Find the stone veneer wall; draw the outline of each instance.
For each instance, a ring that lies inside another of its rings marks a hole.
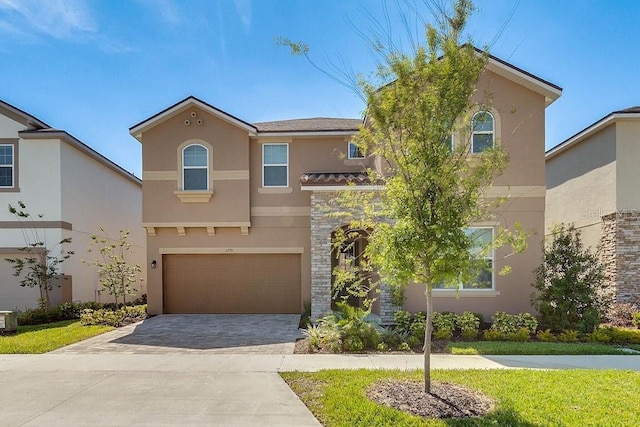
[[[621,303],[625,302],[632,303],[640,299],[640,213],[614,213],[602,217],[602,254],[608,281],[616,286],[616,300]]]
[[[333,231],[344,225],[346,220],[339,217],[331,217],[328,213],[330,202],[337,194],[332,191],[313,191],[311,195],[311,305],[312,309],[311,318],[315,320],[331,312],[331,298],[332,264],[331,260],[332,244],[331,239]],[[379,315],[383,324],[389,324],[393,322],[392,294],[388,286],[382,284],[379,295],[380,305]]]

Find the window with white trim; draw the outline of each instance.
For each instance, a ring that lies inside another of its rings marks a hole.
[[[0,188],[10,188],[14,187],[14,145],[0,145]]]
[[[493,115],[486,111],[480,111],[475,114],[472,119],[472,153],[480,153],[488,149],[493,147],[495,138],[495,121]]]
[[[359,146],[352,141],[349,141],[348,146],[348,159],[364,159],[365,157],[364,153],[362,151]]]
[[[209,190],[209,155],[207,147],[197,144],[193,144],[184,148],[182,153],[183,177],[183,190],[188,191]]]
[[[263,171],[263,187],[288,187],[289,183],[288,178],[288,163],[289,159],[287,143],[266,143],[262,145]]]
[[[479,259],[479,267],[473,272],[471,281],[467,283],[462,283],[458,284],[458,290],[494,290],[494,280],[493,269],[494,265],[493,240],[493,227],[470,227],[465,229],[465,233],[470,239],[472,243],[470,250],[471,254],[475,256]],[[434,284],[434,289],[452,289],[445,287],[444,283]]]

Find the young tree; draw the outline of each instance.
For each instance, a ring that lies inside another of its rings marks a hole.
[[[361,86],[367,98],[366,124],[357,135],[356,143],[363,151],[382,160],[382,168],[369,170],[370,181],[381,183],[383,188],[373,195],[355,191],[347,191],[340,195],[341,203],[365,206],[365,220],[357,219],[352,226],[373,227],[365,254],[377,268],[385,282],[399,286],[417,283],[424,284],[427,309],[424,352],[424,373],[425,393],[431,390],[430,357],[433,306],[432,289],[437,284],[453,286],[473,282],[480,270],[485,267],[482,254],[508,241],[517,252],[526,248],[524,235],[501,230],[492,244],[483,246],[480,252],[472,250],[475,237],[465,230],[474,222],[488,219],[496,202],[483,196],[494,178],[503,172],[508,162],[507,152],[497,143],[470,158],[471,111],[487,107],[472,101],[478,79],[485,68],[486,54],[480,53],[469,43],[461,43],[461,35],[473,7],[469,0],[457,0],[451,12],[442,11],[444,15],[438,28],[427,24],[425,43],[417,45],[413,52],[407,54],[392,48],[384,52],[384,62],[376,73],[383,83],[362,81]],[[451,147],[451,135],[457,135],[462,144]],[[380,216],[389,220],[380,223]]]
[[[572,225],[561,224],[553,227],[551,239],[544,247],[543,262],[535,271],[535,281],[533,285],[536,290],[532,296],[532,302],[539,314],[541,326],[556,331],[574,329],[584,333],[592,332],[605,316],[614,300],[613,294],[606,284],[604,270],[597,253],[593,253],[583,246],[580,232]]]
[[[492,210],[500,201],[483,197],[494,178],[502,173],[508,164],[508,155],[498,143],[470,157],[470,137],[473,124],[472,112],[486,109],[489,100],[473,101],[477,83],[486,66],[487,54],[475,49],[469,40],[461,41],[462,34],[473,7],[471,0],[456,0],[450,10],[438,3],[435,25],[427,24],[423,43],[412,39],[412,52],[405,53],[392,43],[375,39],[370,42],[381,59],[374,81],[360,79],[359,86],[366,99],[366,122],[354,140],[361,151],[378,159],[378,167],[368,170],[369,182],[378,185],[379,191],[343,191],[329,204],[334,215],[351,216],[350,229],[371,230],[363,257],[377,269],[382,282],[401,287],[414,283],[424,284],[427,309],[424,352],[424,375],[425,393],[431,390],[430,357],[433,306],[432,291],[434,285],[456,286],[460,283],[471,283],[486,265],[482,255],[508,242],[516,253],[526,249],[526,237],[517,223],[515,233],[500,229],[492,244],[481,244],[465,229],[475,222],[488,220],[492,215]],[[289,46],[293,54],[308,56],[308,46],[280,39],[280,43]],[[451,143],[453,135],[463,142],[453,147]]]
[[[64,238],[51,248],[46,243],[46,233],[40,234],[38,224],[27,210],[26,204],[19,200],[17,208],[9,204],[8,209],[21,224],[21,228],[26,246],[19,249],[27,256],[14,258],[7,258],[6,261],[13,264],[14,276],[19,277],[26,269],[26,273],[20,281],[20,285],[24,287],[38,287],[40,292],[40,305],[45,308],[50,308],[50,297],[49,293],[56,285],[60,276],[59,270],[62,263],[73,255],[74,251],[65,251],[63,245],[71,243],[71,238]],[[44,217],[39,213],[38,218],[42,219]]]
[[[104,236],[90,235],[90,246],[89,253],[96,249],[102,258],[91,261],[82,260],[87,264],[98,267],[98,273],[102,286],[107,290],[109,294],[114,296],[116,305],[120,303],[120,297],[125,305],[127,296],[134,295],[137,291],[134,284],[141,280],[138,275],[142,270],[140,264],[130,264],[127,259],[129,255],[133,252],[132,245],[127,241],[131,232],[120,230],[118,240],[108,238],[104,229],[100,228]]]

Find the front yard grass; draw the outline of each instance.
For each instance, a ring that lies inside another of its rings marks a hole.
[[[492,341],[478,341],[476,342],[450,342],[446,347],[445,352],[458,355],[624,355],[629,353],[624,351],[621,347],[617,346],[598,343],[562,343],[540,342],[514,342]],[[637,346],[628,346],[628,348],[633,348]]]
[[[103,333],[115,329],[109,326],[82,326],[79,320],[69,320],[41,325],[29,326],[18,326],[18,335],[0,336],[0,354],[36,354],[45,353],[56,349]]]
[[[496,406],[491,414],[480,418],[439,420],[425,419],[377,404],[366,397],[365,390],[376,381],[394,378],[422,381],[422,371],[398,371],[366,370],[348,371],[332,370],[313,373],[289,372],[280,374],[324,426],[395,426],[527,426],[640,426],[640,410],[636,399],[640,394],[640,372],[607,370],[467,370],[463,371],[437,370],[432,371],[432,380],[451,382],[481,391],[495,400]]]

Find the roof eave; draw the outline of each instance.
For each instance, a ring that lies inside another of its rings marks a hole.
[[[223,120],[247,131],[250,136],[255,136],[258,130],[252,125],[211,105],[193,96],[190,96],[165,109],[151,117],[133,126],[129,129],[129,133],[140,142],[142,142],[142,134],[148,130],[186,110],[192,106],[196,106],[213,115]]]
[[[106,157],[90,147],[67,132],[63,130],[49,131],[44,132],[38,131],[27,131],[29,130],[19,132],[19,136],[23,139],[59,139],[66,142],[73,147],[79,150],[91,158],[95,160],[129,180],[140,186],[142,185],[141,179],[137,177]]]
[[[590,136],[619,121],[624,120],[640,119],[640,113],[611,113],[567,139],[557,145],[545,153],[545,160],[549,160],[563,152],[578,144]]]
[[[21,123],[29,127],[33,127],[41,129],[46,129],[51,128],[49,125],[39,119],[28,113],[4,101],[0,100],[0,107],[5,109],[24,120],[25,121]]]
[[[354,130],[334,130],[322,131],[324,130],[316,131],[258,131],[256,135],[251,136],[264,137],[303,137],[326,136],[350,136],[355,134],[359,131],[356,129]]]
[[[545,107],[549,106],[561,96],[562,92],[562,88],[544,80],[515,66],[490,55],[487,64],[487,70],[513,81],[545,97]]]

